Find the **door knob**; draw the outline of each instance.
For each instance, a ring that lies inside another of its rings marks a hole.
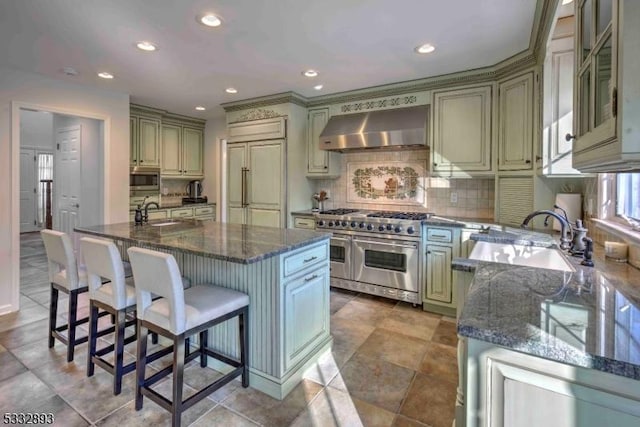
[[[74,206],[75,208],[79,208],[80,206],[77,202]]]
[[[576,134],[572,135],[569,133],[568,132],[565,136],[565,140],[568,142],[571,141],[571,140],[576,138]]]

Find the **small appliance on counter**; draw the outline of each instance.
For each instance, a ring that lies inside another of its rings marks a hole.
[[[186,187],[186,192],[188,196],[182,199],[182,203],[186,204],[207,203],[207,197],[202,195],[202,185],[200,180],[194,180],[189,182]]]
[[[314,193],[312,196],[313,204],[312,208],[312,212],[315,212],[324,211],[324,202],[329,198],[326,192],[326,191],[323,190],[318,193]]]

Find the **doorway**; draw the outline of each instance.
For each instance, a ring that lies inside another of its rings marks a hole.
[[[73,229],[79,225],[92,225],[104,222],[104,120],[21,107],[19,111],[20,179],[20,283],[19,288],[20,300],[26,304],[45,300],[49,292],[46,261],[38,230],[49,228],[67,233],[75,240]]]

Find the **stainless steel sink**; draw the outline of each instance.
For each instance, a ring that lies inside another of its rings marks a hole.
[[[575,271],[574,267],[568,262],[562,253],[558,249],[541,247],[477,241],[468,259],[516,265],[526,266],[571,272]]]
[[[150,224],[150,226],[155,227],[159,227],[168,226],[178,224],[180,223],[176,221],[169,221],[167,222],[166,222]]]

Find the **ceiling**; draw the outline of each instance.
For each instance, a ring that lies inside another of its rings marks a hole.
[[[133,102],[196,117],[209,118],[223,115],[221,103],[290,91],[309,97],[438,75],[492,65],[528,48],[537,0],[322,0],[313,2],[302,0],[0,0],[0,64],[42,74],[57,79],[129,93]],[[222,18],[223,26],[208,29],[197,22],[195,17],[204,12],[214,12]],[[155,53],[139,51],[134,45],[144,39],[159,46]],[[436,45],[436,51],[425,56],[414,53],[413,48],[424,43]],[[108,71],[116,76],[112,81],[97,78],[98,71]],[[302,71],[310,68],[318,70],[320,75],[314,78],[303,77]],[[72,66],[79,74],[70,77],[61,70]],[[236,95],[224,93],[227,87],[238,88]],[[207,106],[207,112],[194,111],[196,105]],[[324,84],[322,91],[313,90],[313,85]]]

